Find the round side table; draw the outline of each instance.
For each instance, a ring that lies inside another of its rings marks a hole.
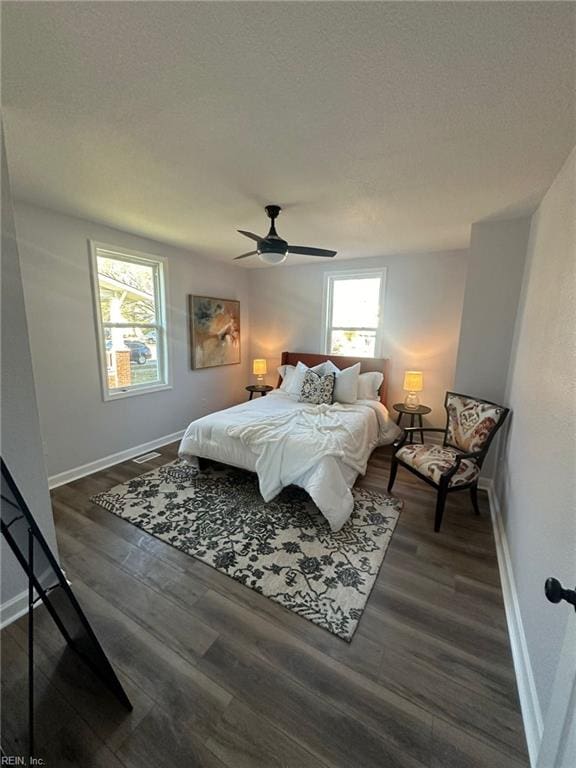
[[[398,426],[400,426],[403,415],[410,415],[410,427],[418,427],[420,431],[420,437],[421,443],[424,443],[422,416],[431,413],[431,408],[423,405],[420,405],[415,408],[409,408],[402,403],[393,404],[394,409],[398,414],[396,422]],[[410,432],[408,440],[409,443],[413,443],[415,432]],[[415,424],[415,419],[418,422]]]
[[[250,385],[246,387],[246,391],[250,392],[249,400],[251,400],[254,394],[258,392],[261,396],[265,396],[266,394],[274,389],[271,385]]]

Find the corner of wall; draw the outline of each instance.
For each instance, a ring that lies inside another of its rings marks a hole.
[[[2,262],[1,266],[2,274],[2,355],[1,376],[2,398],[2,425],[1,430],[3,458],[21,489],[52,551],[58,556],[57,547],[41,439],[34,379],[32,365],[18,249],[14,224],[6,151],[2,132]],[[3,538],[0,544],[2,548],[2,622],[17,615],[21,606],[21,594],[27,582],[24,572]]]

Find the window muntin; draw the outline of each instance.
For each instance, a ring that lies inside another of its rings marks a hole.
[[[325,289],[325,353],[355,357],[375,357],[381,355],[381,340],[382,306],[384,291],[385,270],[366,270],[361,272],[327,274]]]
[[[156,390],[168,387],[168,358],[165,307],[165,264],[161,258],[92,243],[92,258],[94,297],[97,318],[99,351],[104,399],[108,400]]]

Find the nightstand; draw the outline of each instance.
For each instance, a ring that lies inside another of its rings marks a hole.
[[[253,398],[254,393],[258,393],[262,396],[264,396],[269,392],[275,388],[269,385],[250,385],[246,387],[246,391],[250,392],[249,401]]]
[[[423,405],[420,405],[415,408],[409,408],[402,403],[398,403],[393,405],[394,410],[397,411],[398,415],[396,422],[398,426],[400,426],[403,415],[410,415],[410,427],[416,426],[421,430],[423,429],[422,416],[431,413],[431,408]],[[409,435],[408,442],[413,444],[415,432],[411,432]],[[424,438],[423,431],[420,431],[420,438],[422,443],[424,443]],[[415,425],[415,419],[417,419],[417,423]]]

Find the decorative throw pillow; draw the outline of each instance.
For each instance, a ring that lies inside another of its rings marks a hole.
[[[379,400],[378,390],[379,390],[384,378],[382,373],[378,372],[367,372],[369,373],[360,374],[358,380],[357,400]]]
[[[357,363],[345,369],[340,369],[329,359],[325,365],[324,373],[331,372],[335,374],[334,402],[338,402],[346,404],[351,404],[355,403],[358,397],[358,382],[361,364]]]
[[[333,401],[333,397],[335,382],[335,373],[329,373],[322,376],[309,369],[305,372],[299,399],[300,402],[306,402],[318,405],[321,404],[331,404]]]
[[[286,390],[289,394],[298,397],[300,396],[305,374],[309,369],[319,375],[323,375],[326,362],[310,368],[299,360],[294,371],[294,374],[289,383]]]

